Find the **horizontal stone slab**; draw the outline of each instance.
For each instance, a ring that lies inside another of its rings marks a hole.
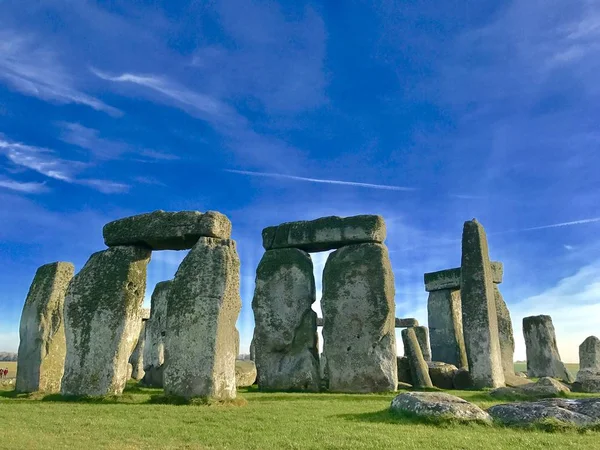
[[[103,233],[105,244],[110,247],[122,245],[142,245],[155,250],[182,250],[192,248],[201,237],[207,237],[223,239],[228,239],[231,235],[231,222],[226,216],[218,212],[210,211],[203,213],[196,211],[164,212],[166,211],[158,210],[153,212],[129,217],[110,222],[104,226]]]
[[[266,250],[282,248],[297,248],[309,252],[317,252],[335,249],[348,245],[371,242],[382,243],[386,237],[386,226],[383,217],[376,215],[359,215],[344,218],[336,216],[325,217],[310,221],[290,222],[275,226],[265,228],[262,233],[263,241],[263,246]]]
[[[395,318],[395,327],[398,328],[402,328],[415,327],[419,326],[418,320],[414,318]],[[324,319],[319,317],[318,319],[317,317],[317,327],[322,327],[324,322]]]
[[[461,269],[459,268],[455,268],[424,274],[425,290],[429,292],[446,289],[460,289]],[[493,283],[500,284],[503,280],[503,264],[498,261],[491,262],[492,276]]]

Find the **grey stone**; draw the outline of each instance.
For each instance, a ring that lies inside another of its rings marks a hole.
[[[143,380],[143,384],[153,387],[163,387],[163,378],[164,348],[167,331],[167,306],[168,302],[167,297],[173,280],[169,280],[157,283],[151,297],[151,311],[150,318],[146,323],[146,341],[144,347],[143,358],[145,374]]]
[[[427,362],[429,374],[432,384],[436,387],[442,389],[454,389],[454,376],[458,370],[456,366],[442,362],[429,361]]]
[[[425,387],[433,387],[431,379],[429,375],[429,369],[427,363],[424,358],[414,328],[407,328],[402,330],[402,337],[405,347],[405,353],[408,358],[414,387],[424,388]]]
[[[527,372],[529,377],[544,377],[544,376],[561,379],[569,383],[573,382],[573,377],[562,362],[560,358],[556,341],[555,330],[550,316],[544,315],[525,317],[523,320],[523,331],[526,345],[527,365]]]
[[[413,381],[409,360],[407,356],[397,357],[397,364],[398,382],[406,383],[412,385]]]
[[[460,290],[443,289],[430,292],[428,298],[428,321],[430,337],[431,355],[433,360],[444,362],[460,367],[468,367],[468,364],[463,334],[462,313]]]
[[[432,292],[440,290],[449,289],[453,290],[460,289],[461,284],[461,268],[453,268],[435,272],[425,273],[424,276],[425,287],[427,292]],[[503,263],[496,261],[491,261],[492,280],[494,284],[501,284],[503,280]]]
[[[467,355],[469,371],[475,387],[479,388],[492,387],[501,387],[506,383],[502,367],[495,300],[492,278],[492,272],[489,260],[487,240],[483,226],[474,219],[464,223],[462,242],[461,277],[461,296],[464,338]]]
[[[126,376],[127,380],[128,380],[132,378],[133,370],[133,365],[130,363],[128,363],[127,366],[127,374]]]
[[[502,387],[491,390],[490,395],[497,398],[521,396],[530,397],[536,397],[543,398],[556,397],[570,392],[570,388],[559,381],[549,377],[542,377],[536,383],[529,382],[523,385],[516,387]]]
[[[240,285],[240,263],[236,248],[235,241],[201,237],[184,259],[178,269],[167,295],[167,332],[164,349],[165,355],[163,378],[165,393],[189,398],[198,397],[226,400],[236,398],[235,361],[235,325],[241,308]]]
[[[141,317],[143,321],[146,321],[150,319],[151,309],[149,308],[142,308]]]
[[[236,326],[235,331],[235,349],[236,359],[240,354],[240,336],[239,331]]]
[[[418,327],[419,325],[418,320],[414,318],[395,318],[395,327],[398,328]]]
[[[322,327],[324,323],[324,322],[323,318],[317,317],[316,322],[317,327]]]
[[[588,425],[600,422],[600,399],[596,398],[588,398],[586,399],[549,399],[532,402],[522,402],[498,405],[492,407],[488,409],[488,413],[496,420],[506,425],[513,426],[524,426],[548,419],[554,419],[566,423],[577,425]]]
[[[455,389],[460,390],[466,390],[473,389],[474,387],[473,381],[468,370],[465,368],[460,368],[454,373],[453,384]]]
[[[396,390],[397,384],[395,325],[395,291],[394,278],[387,249],[383,244],[369,243],[346,246],[330,254],[325,266],[323,276],[323,292],[321,304],[325,320],[323,330],[324,346],[329,376],[329,390],[337,392],[379,392]]]
[[[590,336],[586,338],[579,348],[579,359],[580,363],[579,368],[580,370],[584,369],[588,369],[593,371],[600,372],[600,340],[594,336]]]
[[[65,318],[66,350],[65,370],[60,391],[64,394],[99,396],[112,394],[117,395],[122,393],[127,380],[127,364],[141,327],[141,307],[144,297],[146,282],[146,271],[151,253],[149,249],[133,246],[117,246],[93,254],[81,270],[72,280],[66,294],[64,310]]]
[[[431,360],[431,353],[429,339],[429,331],[427,327],[423,326],[418,326],[416,327],[409,327],[414,329],[423,357],[426,362]],[[405,333],[402,333],[404,349],[404,354],[406,355],[408,354],[406,341],[404,339]]]
[[[397,395],[393,400],[391,404],[391,411],[399,413],[407,413],[414,414],[421,417],[452,418],[462,420],[491,421],[490,416],[479,407],[460,398],[452,395],[440,392],[408,392]]]
[[[146,321],[142,319],[142,322],[139,335],[133,351],[129,359],[129,362],[132,366],[132,371],[131,378],[140,381],[144,376],[144,364],[143,360],[145,344],[146,330]],[[144,312],[142,309],[142,318]]]
[[[335,249],[347,245],[371,242],[382,243],[386,236],[386,226],[382,217],[377,215],[360,215],[343,218],[335,216],[325,217],[310,221],[289,222],[276,226],[265,228],[262,233],[263,241],[263,247],[267,250],[282,248],[298,248],[308,252],[317,252]]]
[[[253,339],[251,341],[249,352],[250,360],[255,361],[256,354],[255,351],[255,347],[254,336]]]
[[[497,284],[494,284],[494,294],[497,318],[501,359],[503,371],[505,376],[505,380],[515,375],[514,366],[514,351],[515,345],[511,318],[510,313],[504,300],[501,294]]]
[[[41,266],[37,270],[23,307],[20,324],[20,340],[18,352],[18,370],[16,378],[16,390],[20,392],[29,392],[42,391],[50,393],[59,392],[64,369],[65,354],[66,350],[63,313],[65,295],[68,285],[74,274],[74,265],[67,262],[56,262]]]
[[[255,289],[252,305],[255,321],[254,339],[255,357],[258,373],[260,390],[289,390],[318,391],[320,387],[318,345],[317,341],[316,314],[311,308],[316,299],[312,260],[306,252],[298,249],[279,249],[266,251],[257,268]]]
[[[600,374],[597,370],[591,369],[580,369],[577,374],[576,380],[573,384],[573,391],[579,392],[592,393],[600,393]]]
[[[236,387],[248,387],[253,385],[256,381],[257,371],[256,366],[254,362],[250,360],[236,360],[235,365]]]
[[[204,213],[193,211],[167,212],[158,210],[153,212],[129,217],[113,221],[104,226],[103,233],[105,244],[110,247],[121,245],[133,245],[146,246],[154,250],[182,250],[192,248],[201,236],[222,239],[228,239],[231,235],[231,223],[227,217],[219,212],[211,211]]]

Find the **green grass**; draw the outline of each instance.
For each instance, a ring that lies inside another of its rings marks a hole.
[[[576,376],[579,369],[579,364],[577,363],[565,363],[565,365],[567,369],[574,377]],[[515,370],[515,372],[525,372],[527,371],[526,362],[517,362],[514,364]]]
[[[5,367],[9,370],[8,374],[8,378],[12,378],[16,377],[16,373],[17,363],[15,362],[0,361],[0,368],[4,369]]]
[[[459,449],[508,449],[517,448],[540,449],[556,448],[567,449],[597,449],[600,433],[553,426],[550,433],[542,429],[518,430],[479,424],[463,424],[451,422],[427,423],[408,417],[396,416],[387,411],[395,393],[364,395],[278,393],[260,393],[253,388],[240,390],[242,401],[227,405],[171,404],[160,389],[147,389],[130,382],[123,396],[98,399],[66,398],[56,395],[18,395],[11,391],[0,391],[0,440],[5,447],[36,449],[111,448],[129,449],[148,448],[173,449],[177,448],[196,449],[210,448],[287,449],[311,448],[328,449],[346,448]],[[485,392],[449,391],[485,408],[500,403]]]

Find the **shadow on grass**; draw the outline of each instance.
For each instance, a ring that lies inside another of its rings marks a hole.
[[[140,404],[140,402],[136,401],[135,397],[130,394],[115,395],[97,396],[73,395],[51,394],[42,396],[41,401],[48,402],[76,403],[97,404]]]
[[[150,399],[146,403],[150,404],[171,405],[203,406],[211,406],[226,407],[230,406],[235,407],[246,406],[248,402],[242,397],[236,397],[235,399],[227,400],[219,400],[203,397],[195,397],[188,399],[184,397],[173,395],[159,394],[157,395],[152,395]]]

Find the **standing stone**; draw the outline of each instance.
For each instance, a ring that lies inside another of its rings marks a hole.
[[[250,360],[255,361],[255,357],[256,353],[255,350],[255,346],[254,335],[253,337],[250,344],[249,354]]]
[[[234,241],[202,237],[185,257],[177,271],[168,294],[167,332],[165,344],[165,365],[163,374],[165,393],[187,398],[202,397],[222,400],[233,399],[236,395],[235,364],[235,325],[241,308],[240,287],[240,264]]]
[[[394,278],[386,246],[382,244],[367,243],[346,246],[330,254],[324,269],[323,282],[322,308],[324,317],[323,338],[329,378],[329,390],[337,392],[372,392],[395,391],[397,387],[397,373],[395,329],[395,293]]]
[[[163,387],[164,342],[166,337],[167,325],[167,297],[172,281],[170,280],[157,283],[152,294],[150,319],[146,323],[146,340],[144,348],[144,368],[145,374],[143,379],[143,383],[148,386],[157,387]]]
[[[309,254],[299,249],[279,249],[266,251],[257,268],[255,291],[252,305],[255,320],[254,343],[259,386],[260,390],[291,390],[318,391],[320,386],[316,317],[316,313],[310,308],[316,299],[312,260]]]
[[[412,327],[414,331],[420,346],[423,357],[426,361],[431,361],[431,353],[429,339],[429,331],[427,327],[423,326],[418,326]],[[405,339],[405,333],[402,334],[404,349],[404,354],[407,355],[408,354],[407,343]]]
[[[236,360],[240,354],[240,336],[239,331],[236,327],[235,330],[235,348]]]
[[[147,266],[151,255],[150,249],[131,246],[117,246],[93,254],[78,274],[73,278],[65,298],[66,361],[61,391],[64,395],[85,395],[96,396],[121,394],[126,384],[128,360],[140,331],[141,323],[141,308],[145,291]]]
[[[506,381],[515,377],[514,364],[514,353],[515,345],[511,318],[510,313],[499,289],[497,284],[493,284],[498,330],[502,366]]]
[[[600,372],[600,340],[594,336],[590,336],[586,338],[579,348],[579,358],[580,364],[579,369],[582,370],[588,369],[593,371]]]
[[[529,378],[545,376],[564,380],[569,383],[573,382],[573,377],[562,362],[558,350],[554,328],[551,317],[546,315],[525,317],[523,320],[523,329],[526,347],[527,365],[527,373]]]
[[[460,289],[444,289],[430,292],[428,298],[428,320],[431,350],[431,356],[434,361],[446,362],[460,368],[463,367],[468,367],[468,363],[463,333],[462,312]]]
[[[417,337],[415,328],[407,328],[402,330],[402,337],[405,347],[405,355],[407,356],[410,367],[413,383],[413,387],[422,388],[433,386],[429,373],[429,368],[423,356],[420,344]]]
[[[65,355],[65,342],[63,312],[65,294],[69,283],[74,275],[74,267],[71,263],[63,262],[55,262],[38,268],[26,299],[21,318],[20,327],[20,342],[18,352],[18,370],[16,380],[16,390],[20,392],[29,392],[42,391],[52,393],[60,391],[61,379],[63,375]]]
[[[475,387],[479,388],[492,387],[501,387],[506,383],[502,367],[496,309],[491,268],[489,258],[487,239],[482,225],[474,219],[464,223],[462,242],[461,279],[461,291],[463,328],[469,371]]]
[[[135,347],[129,359],[129,362],[132,366],[132,373],[131,378],[137,380],[137,381],[142,380],[145,374],[143,367],[144,366],[143,359],[145,345],[146,331],[146,320],[142,320],[140,331]]]

